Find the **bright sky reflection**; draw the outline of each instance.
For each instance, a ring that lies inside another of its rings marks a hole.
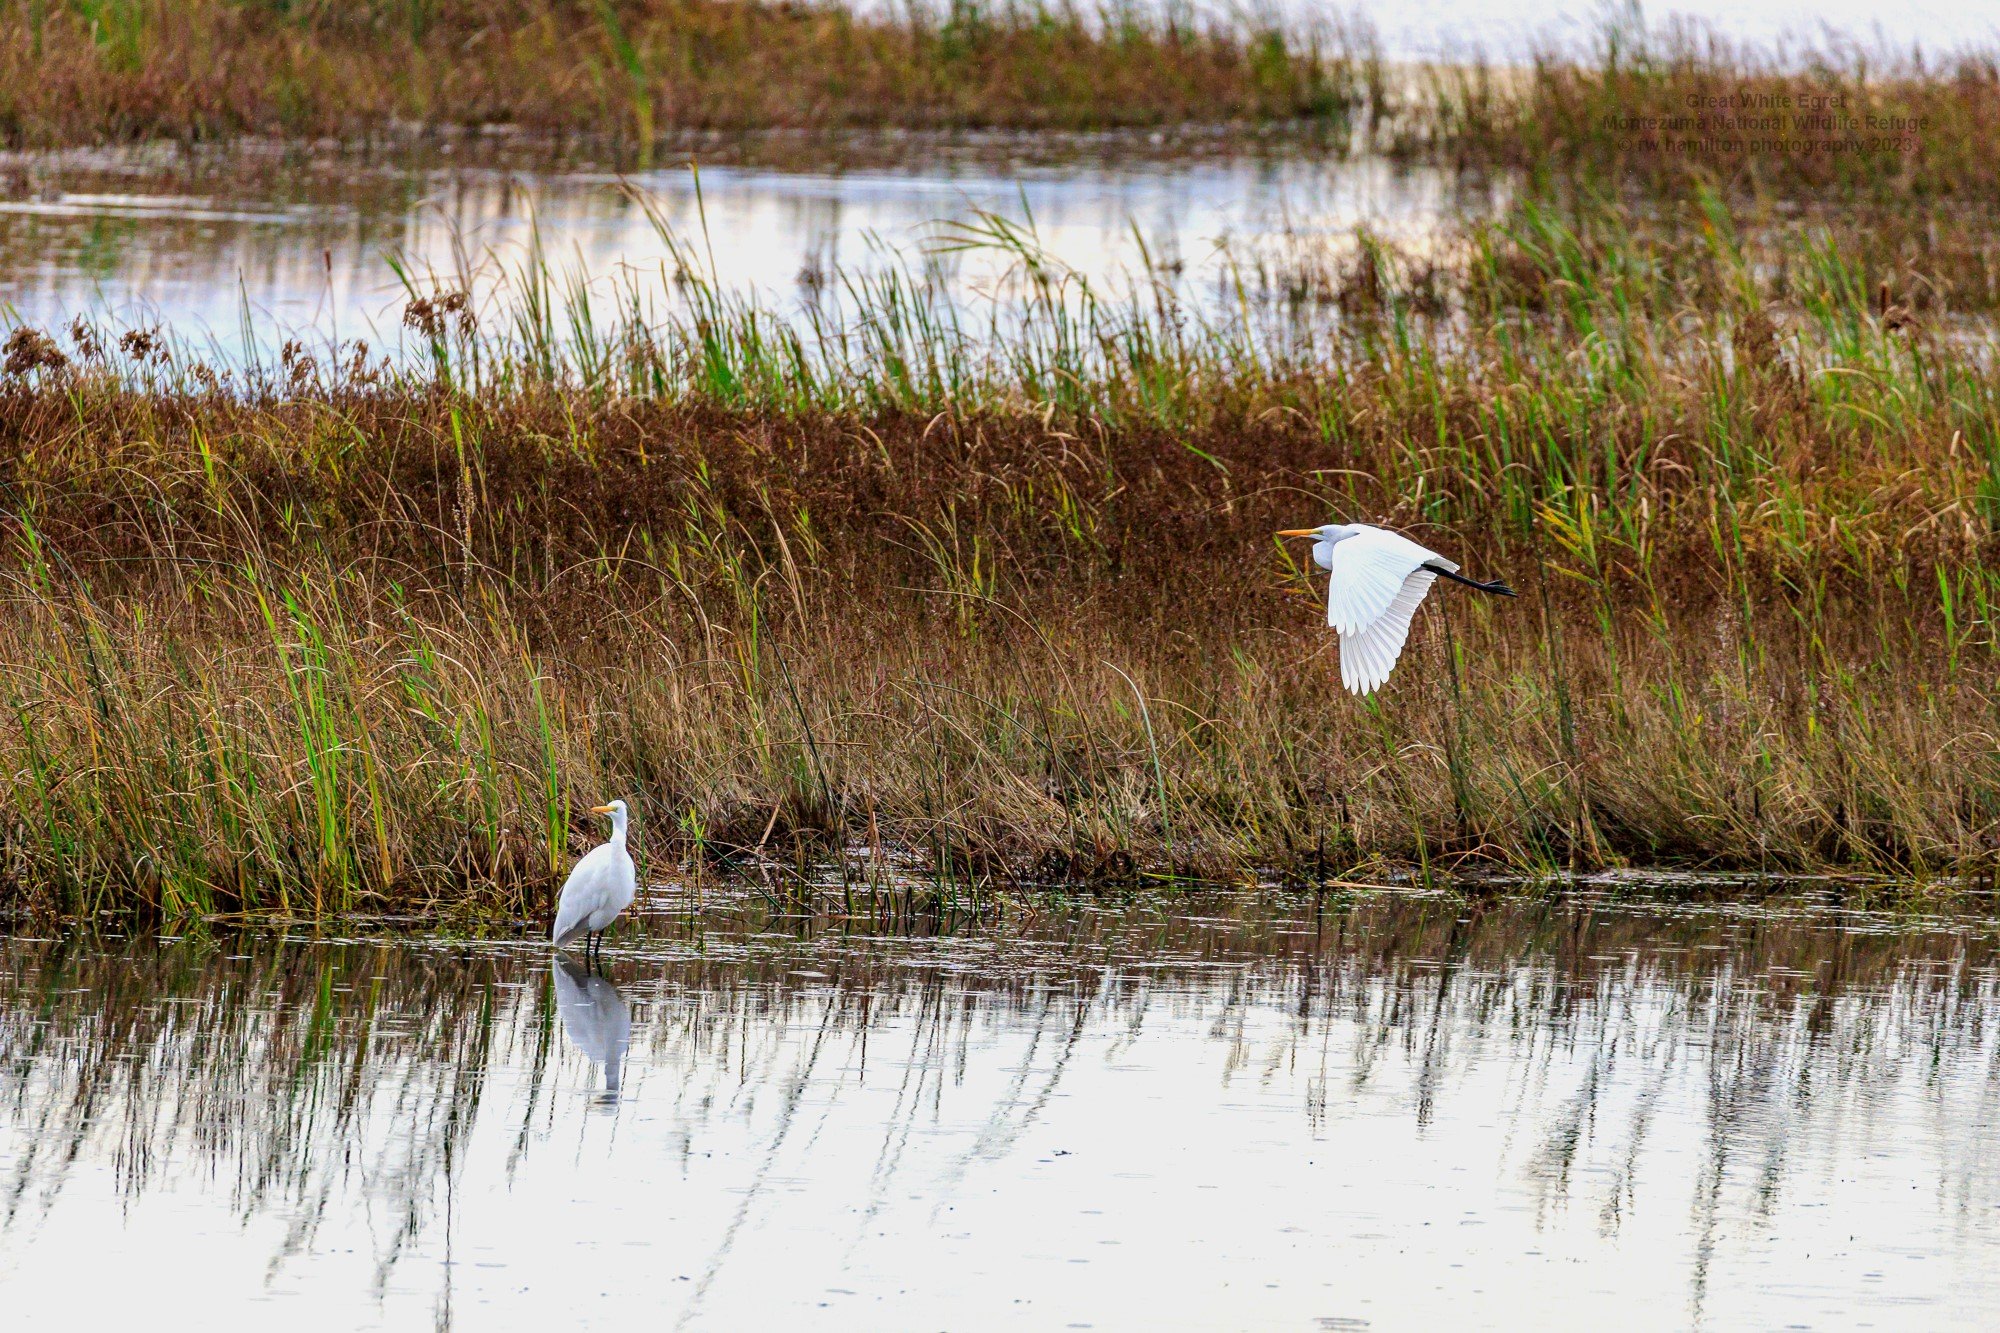
[[[12,941],[0,947],[0,1285],[10,1310],[90,1327],[178,1310],[207,1327],[516,1327],[662,1317],[673,1327],[1346,1327],[1517,1326],[1930,1328],[1989,1323],[2000,1306],[2000,1170],[1989,1151],[2000,1085],[1992,945],[1979,931],[1800,912],[1585,910],[1390,896],[1330,910],[1257,896],[1113,910],[1042,908],[1028,922],[941,939],[768,928],[753,904],[708,913],[698,938],[680,908],[611,954],[612,984],[552,973],[542,947]],[[619,1099],[606,1097],[607,1062],[627,1040]]]

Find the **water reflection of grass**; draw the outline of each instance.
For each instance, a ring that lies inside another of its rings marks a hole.
[[[1466,1089],[1492,1064],[1519,1069],[1505,1114],[1542,1207],[1591,1209],[1613,1231],[1636,1209],[1685,1208],[1704,1235],[1743,1192],[1762,1191],[1762,1217],[1799,1172],[1813,1177],[1869,1146],[1866,1127],[1896,1098],[1953,1112],[1915,1119],[1975,1137],[1992,1097],[1993,952],[1986,935],[1800,912],[1660,915],[1595,906],[1506,904],[1470,911],[1446,898],[1374,897],[1347,911],[1302,912],[1295,901],[1232,894],[1121,909],[1029,914],[952,941],[831,930],[793,941],[769,933],[754,896],[650,943],[640,963],[613,957],[614,979],[634,1008],[632,1075],[668,1141],[703,1143],[739,1121],[773,1142],[787,1134],[801,1090],[818,1079],[827,1099],[871,1078],[905,1087],[894,1114],[932,1119],[931,1103],[964,1100],[959,1071],[1028,1048],[1006,1098],[969,1111],[987,1155],[1007,1151],[1048,1098],[1060,1096],[1078,1042],[1114,1032],[1125,1042],[1210,1041],[1222,1081],[1284,1082],[1311,1125],[1369,1098],[1428,1129],[1464,1118]],[[566,1049],[542,953],[423,947],[392,941],[97,941],[86,937],[0,944],[0,1143],[7,1147],[0,1232],[31,1238],[75,1173],[112,1160],[125,1199],[208,1181],[246,1217],[284,1219],[279,1264],[306,1255],[363,1209],[384,1220],[373,1236],[378,1286],[404,1255],[431,1249],[475,1136],[504,1143],[510,1172],[547,1149],[565,1097],[595,1084]],[[1628,1186],[1653,1152],[1648,1115],[1693,1101],[1703,1166],[1687,1198],[1633,1197]],[[1983,1208],[1996,1182],[1971,1166],[1950,1187]]]
[[[100,217],[92,217],[77,251],[75,263],[80,275],[101,280],[111,275],[123,260],[125,250],[135,237],[137,225],[132,219]]]

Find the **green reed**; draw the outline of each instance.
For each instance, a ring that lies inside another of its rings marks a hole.
[[[1028,219],[976,218],[947,242],[1005,259],[1014,299],[986,308],[955,301],[914,263],[827,277],[840,294],[795,318],[721,283],[701,237],[669,236],[665,279],[563,273],[535,246],[500,273],[402,274],[414,313],[404,359],[358,364],[340,348],[297,353],[227,383],[186,349],[45,359],[2,383],[9,457],[0,612],[0,739],[17,758],[0,790],[6,897],[42,910],[143,909],[165,917],[387,909],[537,917],[568,858],[598,831],[578,812],[615,794],[636,801],[657,873],[702,859],[836,856],[856,842],[917,852],[969,902],[997,879],[1509,872],[1662,860],[1783,870],[1834,866],[1923,876],[1986,873],[2000,816],[1993,575],[1995,364],[1981,291],[1952,268],[1889,284],[1842,238],[1862,221],[1769,222],[1754,201],[1700,190],[1656,207],[1527,190],[1502,214],[1412,253],[1374,237],[1235,260],[1236,309],[1204,318],[1165,271],[1104,290],[1044,254]],[[1393,523],[1517,584],[1520,601],[1431,606],[1389,690],[1365,703],[1339,692],[1316,589],[1270,531],[1332,515]],[[1317,293],[1280,318],[1252,290]],[[1871,225],[1907,231],[1926,215],[1916,204]]]

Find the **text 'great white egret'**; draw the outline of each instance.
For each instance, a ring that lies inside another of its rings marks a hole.
[[[1328,624],[1338,632],[1342,684],[1356,695],[1368,695],[1385,682],[1403,650],[1415,612],[1438,576],[1493,595],[1516,596],[1503,581],[1481,582],[1460,575],[1458,564],[1395,532],[1365,524],[1328,524],[1315,528],[1280,531],[1279,537],[1314,537],[1313,559],[1320,567],[1329,571]]]
[[[572,870],[561,891],[551,938],[556,946],[562,946],[580,934],[587,934],[586,952],[601,942],[601,936],[615,918],[632,902],[636,892],[636,868],[627,848],[628,811],[623,799],[592,808],[592,812],[611,816],[612,830],[609,840],[584,855]]]

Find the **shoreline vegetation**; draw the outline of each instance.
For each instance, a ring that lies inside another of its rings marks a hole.
[[[372,0],[342,5],[226,0],[49,0],[0,8],[0,148],[17,151],[164,142],[191,147],[246,138],[367,148],[448,133],[528,135],[556,155],[581,149],[632,167],[679,161],[717,136],[784,130],[833,136],[855,130],[1083,132],[1139,129],[1303,135],[1330,152],[1371,152],[1482,169],[1616,177],[1673,192],[1695,185],[1987,197],[2000,188],[1992,142],[2000,125],[2000,53],[1982,48],[1923,54],[1825,38],[1768,50],[1733,43],[1697,25],[1606,24],[1586,46],[1545,46],[1523,61],[1404,62],[1385,57],[1365,24],[1289,21],[1248,8],[1226,17],[1136,0],[1084,6],[1057,0],[905,0],[868,9],[822,0]]]
[[[43,147],[156,139],[195,142],[254,133],[278,138],[360,140],[421,126],[479,129],[494,126],[618,147],[628,160],[646,161],[660,136],[706,130],[909,128],[1089,129],[1237,121],[1346,121],[1380,66],[1350,52],[1331,30],[1296,29],[1249,16],[1204,18],[1139,2],[1084,6],[988,0],[886,3],[874,11],[799,0],[372,0],[340,5],[204,0],[57,0],[45,5],[9,5],[0,24],[0,63],[35,72],[0,95],[0,137],[14,147]]]
[[[568,858],[596,833],[582,809],[627,797],[649,874],[751,854],[809,865],[905,852],[949,883],[1100,882],[1146,873],[1205,879],[1546,874],[1625,863],[1794,872],[1839,868],[1932,880],[1990,876],[2000,827],[1999,417],[1991,335],[1952,322],[1995,301],[1971,257],[1892,293],[1860,262],[1883,233],[1764,230],[1708,193],[1654,216],[1522,195],[1502,219],[1469,226],[1449,259],[1369,241],[1301,284],[1288,318],[1211,327],[1174,303],[1167,278],[1121,299],[1091,290],[995,217],[984,243],[1016,247],[1023,297],[984,330],[909,273],[845,276],[846,321],[802,326],[704,281],[693,258],[657,308],[632,293],[612,322],[535,255],[498,308],[411,276],[410,357],[294,345],[266,366],[216,370],[146,330],[14,330],[0,387],[0,747],[14,758],[0,795],[0,895],[36,913],[545,912]],[[1388,689],[1366,702],[1341,692],[1319,589],[1273,531],[1333,516],[1391,524],[1522,590],[1518,601],[1436,597]]]
[[[1545,876],[1624,863],[1794,873],[1838,868],[1950,885],[1990,881],[2000,860],[2000,392],[1992,318],[2000,305],[2000,239],[1981,209],[1993,188],[1994,65],[1809,67],[1683,45],[1528,69],[1502,104],[1479,70],[1459,70],[1423,113],[1371,117],[1375,146],[1509,172],[1505,209],[1417,245],[1308,240],[1229,272],[1240,318],[1199,318],[1163,269],[1123,293],[1095,289],[999,216],[966,225],[958,241],[1010,256],[1008,296],[982,315],[953,304],[915,265],[822,276],[834,298],[781,312],[731,292],[686,244],[673,274],[588,279],[530,252],[494,296],[461,275],[409,274],[403,349],[290,345],[266,364],[220,366],[146,328],[11,328],[0,354],[0,909],[55,916],[125,908],[159,918],[385,912],[545,917],[569,858],[599,832],[581,810],[630,799],[645,873],[747,858],[882,868],[899,853],[951,885],[1182,879]],[[331,9],[193,5],[177,27],[137,0],[117,59],[71,5],[5,12],[7,60],[35,41],[56,78],[7,80],[0,123],[17,143],[254,131],[314,135],[424,112],[359,56],[341,80],[312,63],[328,37],[394,52],[405,79],[489,78],[554,107],[574,104],[484,47],[449,71],[421,55],[499,5]],[[1365,702],[1341,692],[1320,586],[1272,533],[1332,518],[1394,525],[1523,595],[1502,605],[1440,591],[1387,690]],[[1925,124],[1893,148],[1840,154],[1677,154],[1592,124],[1767,80],[1821,87]],[[533,40],[587,65],[595,49],[560,24],[616,16],[647,70],[665,40],[640,20],[778,23],[775,8],[661,5],[550,7]],[[270,56],[321,97],[291,118],[188,82],[189,61],[229,37],[223,80]],[[1178,111],[1037,93],[1046,125]],[[1109,79],[1097,19],[1067,30]],[[700,121],[655,99],[652,129]],[[1190,58],[1155,28],[1147,60]],[[859,25],[808,9],[785,23]]]

